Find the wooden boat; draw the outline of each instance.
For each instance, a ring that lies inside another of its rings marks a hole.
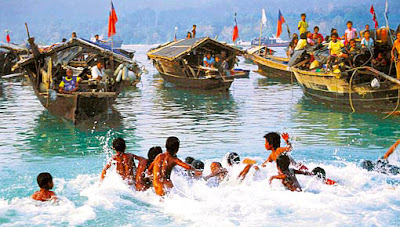
[[[331,62],[334,66],[329,70],[321,68],[325,62],[322,56],[326,55],[327,50],[323,49],[319,51],[311,52],[307,50],[305,54],[297,55],[299,58],[292,57],[293,62],[300,62],[291,68],[305,95],[317,100],[335,105],[337,107],[344,107],[351,108],[352,111],[366,112],[395,113],[400,108],[400,81],[398,77],[396,80],[396,68],[390,64],[384,67],[377,69],[370,67],[372,59],[375,59],[378,53],[386,53],[385,57],[390,53],[391,47],[389,36],[380,36],[375,43],[375,51],[364,49],[345,61],[341,62]],[[309,53],[313,53],[315,60],[311,65],[310,61]],[[385,34],[388,34],[388,29],[383,28],[382,30],[387,30]],[[314,68],[312,71],[308,68]]]
[[[29,55],[29,51],[28,49],[18,45],[0,42],[0,75],[7,75],[13,73],[11,69],[12,69],[13,64],[14,65],[20,60],[28,56]]]
[[[43,106],[52,114],[71,121],[77,124],[109,111],[111,106],[126,82],[119,75],[123,73],[127,79],[128,75],[134,75],[135,79],[128,81],[131,83],[139,82],[141,71],[137,63],[127,56],[117,51],[101,47],[90,41],[78,38],[74,38],[64,43],[55,46],[41,53],[39,51],[32,38],[29,38],[30,44],[33,53],[29,58],[19,61],[15,67],[24,69],[29,76],[34,92]],[[79,91],[67,94],[58,93],[58,86],[65,74],[65,69],[72,69],[74,73],[79,72],[83,81],[79,83]],[[99,60],[105,62],[106,72],[108,79],[103,78],[103,81],[87,80],[84,79],[85,73],[90,72],[90,68],[96,64]]]
[[[271,55],[262,56],[256,53],[254,54],[253,55],[253,61],[258,65],[258,69],[256,72],[264,76],[273,78],[277,78],[285,80],[289,80],[293,79],[293,78],[290,67],[289,68],[288,63],[290,59],[288,58],[279,57]]]
[[[150,59],[152,59],[154,65],[161,75],[164,81],[174,84],[177,87],[192,89],[211,90],[224,91],[229,89],[233,81],[237,77],[233,74],[226,73],[226,71],[220,72],[216,69],[202,66],[203,64],[203,59],[206,53],[218,54],[224,51],[226,54],[226,61],[229,67],[229,71],[232,71],[236,61],[236,56],[242,54],[241,50],[207,37],[208,38],[199,38],[180,40],[165,44],[150,50],[147,54]],[[238,71],[238,74],[241,78],[250,72],[242,71]]]
[[[362,67],[348,71],[352,75],[339,73],[314,72],[303,70],[296,68],[292,68],[293,72],[305,95],[321,102],[332,104],[336,107],[351,108],[353,112],[357,111],[362,112],[373,112],[392,113],[399,109],[400,93],[400,81],[390,76],[376,70],[370,67]],[[375,78],[380,79],[379,87],[372,87],[371,82]]]

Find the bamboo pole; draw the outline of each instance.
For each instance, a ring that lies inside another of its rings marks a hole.
[[[261,55],[261,44],[262,32],[262,28],[263,24],[261,20],[260,25],[260,30],[259,45],[259,55]]]

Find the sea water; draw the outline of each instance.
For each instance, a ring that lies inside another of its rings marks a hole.
[[[126,47],[137,50],[136,59],[150,71],[135,88],[122,92],[115,105],[116,112],[107,123],[95,122],[88,126],[77,126],[51,115],[42,107],[29,86],[22,86],[20,81],[5,81],[1,84],[0,109],[0,224],[6,226],[249,226],[400,226],[400,177],[362,170],[358,165],[363,159],[377,160],[400,136],[400,118],[395,116],[384,120],[385,115],[351,113],[311,101],[304,97],[299,86],[295,83],[269,79],[252,72],[249,79],[236,79],[228,93],[216,93],[196,92],[178,89],[165,85],[144,53],[153,46],[136,45]],[[149,148],[158,145],[164,147],[167,136],[178,136],[182,145],[177,157],[192,156],[205,162],[205,174],[210,173],[209,164],[214,161],[219,161],[226,165],[224,158],[227,152],[238,152],[242,158],[254,158],[260,165],[270,154],[265,150],[263,135],[272,131],[289,133],[293,144],[292,157],[311,168],[318,166],[325,168],[328,178],[338,181],[338,186],[327,186],[311,176],[298,176],[303,192],[286,191],[278,180],[269,185],[268,178],[277,173],[275,164],[270,164],[258,171],[252,169],[244,181],[237,180],[236,176],[244,166],[239,165],[232,168],[230,180],[213,187],[202,181],[189,181],[179,174],[179,168],[171,175],[175,188],[163,199],[155,195],[153,191],[137,192],[125,184],[112,168],[107,175],[106,179],[100,184],[100,172],[113,152],[110,148],[113,138],[122,137],[127,141],[127,151],[146,157]],[[54,178],[54,190],[60,199],[57,204],[36,202],[28,198],[37,189],[36,176],[41,172],[50,172]],[[240,67],[255,71],[256,65],[245,64],[241,57]],[[389,160],[395,164],[400,164],[397,151]]]

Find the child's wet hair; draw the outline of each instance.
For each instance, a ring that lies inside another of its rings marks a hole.
[[[180,144],[180,140],[176,137],[172,136],[172,137],[167,138],[166,145],[167,152],[172,155],[174,155],[178,152]]]
[[[365,169],[369,171],[372,171],[374,168],[374,163],[373,165],[372,161],[368,160],[364,160],[361,164],[361,166],[364,170]]]
[[[190,164],[192,164],[195,159],[192,157],[189,156],[185,158],[185,163]]]
[[[281,171],[285,171],[289,169],[290,162],[290,158],[285,154],[281,154],[276,160],[277,166],[279,167]]]
[[[125,152],[126,148],[126,144],[124,139],[119,137],[119,138],[114,139],[113,143],[113,147],[116,151],[121,152]]]
[[[326,173],[324,169],[320,167],[317,167],[312,170],[312,174],[316,176],[321,179],[325,180],[326,178]]]
[[[219,166],[217,167],[222,167],[222,164],[219,162],[214,162],[210,164],[215,164]]]
[[[37,177],[37,182],[40,188],[48,190],[52,189],[50,187],[50,182],[51,184],[53,180],[51,174],[47,172],[44,172],[40,173]]]
[[[150,148],[148,152],[148,158],[149,162],[153,162],[154,160],[157,156],[158,155],[162,153],[162,148],[159,146],[155,146],[151,148]]]
[[[279,134],[275,132],[272,132],[265,134],[264,137],[269,144],[273,146],[274,149],[276,149],[280,147],[281,142],[281,138]]]
[[[227,161],[230,166],[231,165],[240,163],[240,159],[239,155],[235,152],[230,152],[227,158]]]
[[[198,160],[194,160],[191,165],[197,170],[203,171],[204,169],[204,163],[202,161]]]

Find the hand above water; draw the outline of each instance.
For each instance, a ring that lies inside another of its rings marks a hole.
[[[288,141],[289,137],[289,134],[288,133],[284,133],[283,132],[282,137],[285,141]]]

